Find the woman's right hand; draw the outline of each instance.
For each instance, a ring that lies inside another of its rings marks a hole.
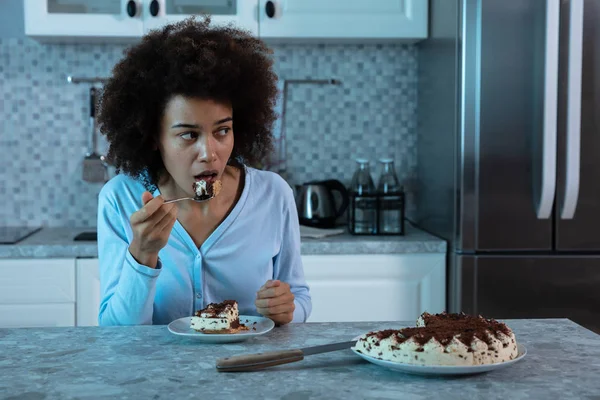
[[[152,194],[147,191],[142,194],[143,207],[131,215],[130,220],[133,232],[133,239],[129,247],[130,254],[141,264],[153,268],[157,267],[158,259],[158,253],[166,244],[177,218],[177,208],[175,203],[164,204],[164,199],[160,196],[153,198]]]

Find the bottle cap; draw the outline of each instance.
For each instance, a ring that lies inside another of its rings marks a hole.
[[[357,158],[354,160],[358,163],[364,164],[369,162],[369,160],[365,158]]]
[[[389,163],[394,161],[393,158],[381,158],[380,157],[379,162],[384,163]]]

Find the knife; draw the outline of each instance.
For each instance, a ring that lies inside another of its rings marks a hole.
[[[343,342],[304,348],[243,355],[235,356],[226,358],[218,359],[216,363],[216,367],[219,372],[230,372],[249,371],[261,369],[269,367],[303,360],[305,356],[316,354],[329,352],[346,349],[350,348],[356,344],[356,341]]]

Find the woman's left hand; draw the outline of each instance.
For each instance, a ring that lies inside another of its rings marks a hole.
[[[291,291],[289,284],[276,280],[269,280],[258,291],[255,303],[258,312],[264,316],[270,318],[278,325],[283,325],[291,322],[293,318],[293,313],[295,309],[294,301],[295,297]]]

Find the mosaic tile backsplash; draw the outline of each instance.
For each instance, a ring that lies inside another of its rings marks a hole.
[[[0,226],[96,226],[97,196],[103,184],[91,184],[82,180],[82,160],[86,153],[89,133],[88,86],[67,83],[66,76],[105,77],[121,56],[125,47],[121,45],[77,45],[41,44],[26,38],[0,39],[0,198],[4,199],[0,212]],[[287,140],[287,172],[284,177],[292,184],[319,179],[338,179],[349,185],[355,166],[354,158],[358,156],[371,158],[373,178],[378,178],[377,157],[391,157],[395,159],[398,176],[408,189],[408,215],[414,208],[410,187],[416,172],[416,127],[417,51],[414,46],[395,44],[380,45],[274,45],[277,74],[282,79],[339,79],[340,85],[289,84],[285,133]],[[99,142],[99,151],[107,149],[103,137]],[[276,136],[280,131],[280,124],[276,124]]]

